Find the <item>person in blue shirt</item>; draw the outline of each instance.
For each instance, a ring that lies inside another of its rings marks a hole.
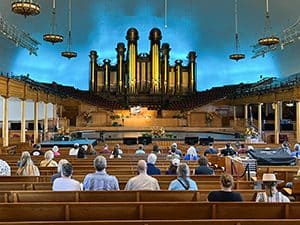
[[[300,146],[297,142],[294,146],[294,150],[293,153],[292,151],[290,155],[294,157],[300,158]]]
[[[216,154],[219,152],[214,148],[212,142],[211,144],[210,142],[208,147],[204,152],[204,156],[208,155],[209,154]]]
[[[189,177],[190,175],[190,170],[187,164],[185,163],[180,163],[177,169],[177,179],[176,179],[172,181],[171,182],[168,188],[168,190],[198,190],[198,188],[196,182]]]
[[[185,155],[184,160],[198,160],[198,157],[196,149],[193,145],[190,145],[189,149],[187,150],[187,154]]]
[[[156,154],[152,153],[148,155],[147,160],[147,174],[150,175],[160,175],[161,173],[160,169],[155,166],[155,165],[157,158]]]
[[[214,175],[214,170],[208,166],[208,161],[206,157],[201,155],[198,160],[199,168],[198,166],[195,170],[195,174],[198,175]]]

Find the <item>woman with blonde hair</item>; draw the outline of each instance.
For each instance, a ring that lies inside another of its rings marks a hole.
[[[216,202],[220,201],[224,202],[239,201],[243,201],[243,200],[239,192],[233,192],[232,189],[234,185],[234,181],[232,175],[224,173],[220,176],[221,190],[219,191],[213,191],[209,193],[208,197],[208,201],[212,202]]]
[[[40,167],[57,167],[57,162],[53,160],[54,156],[54,155],[53,151],[50,150],[46,152],[44,156],[46,158],[40,162]]]
[[[40,176],[40,173],[38,167],[34,165],[33,161],[32,160],[29,152],[27,151],[23,151],[20,160],[18,163],[19,168],[18,169],[16,173],[17,175],[26,176]]]

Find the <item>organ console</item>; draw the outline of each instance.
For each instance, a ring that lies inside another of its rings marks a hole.
[[[175,65],[170,65],[169,61],[171,48],[168,43],[163,43],[161,47],[162,33],[158,28],[154,28],[149,32],[150,48],[150,53],[138,53],[138,46],[139,34],[136,28],[129,28],[126,35],[127,45],[127,50],[124,43],[118,43],[116,48],[117,54],[117,65],[112,65],[110,59],[104,59],[101,65],[97,61],[98,57],[97,52],[93,50],[90,53],[90,74],[89,91],[96,93],[110,93],[118,95],[122,95],[126,94],[135,96],[144,94],[159,95],[186,95],[196,92],[196,52],[192,51],[188,53],[188,65],[183,65],[183,60],[179,59],[175,61]]]

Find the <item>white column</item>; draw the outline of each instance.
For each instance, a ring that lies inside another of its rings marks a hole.
[[[244,108],[244,112],[245,126],[249,125],[248,124],[248,104],[245,104]]]
[[[26,109],[25,100],[22,99],[21,102],[21,132],[20,139],[21,143],[25,143],[26,141],[26,129],[25,131],[26,127],[25,129],[26,123],[25,115]]]
[[[258,106],[258,132],[261,136],[262,130],[262,107],[263,103],[259,103]]]
[[[44,103],[44,138],[45,138],[48,132],[48,103]]]
[[[280,117],[279,102],[275,102],[277,103],[273,105],[275,106],[274,109],[274,116],[275,114],[274,122],[275,128],[274,132],[275,138],[275,144],[279,144],[279,140],[280,128]]]
[[[38,119],[39,109],[39,102],[34,102],[34,143],[38,143],[39,139],[38,121],[39,117]]]
[[[3,110],[2,131],[3,147],[7,147],[9,144],[9,137],[8,120],[8,98],[4,97],[3,98]]]
[[[296,139],[297,143],[300,143],[300,103],[298,100],[296,103]]]

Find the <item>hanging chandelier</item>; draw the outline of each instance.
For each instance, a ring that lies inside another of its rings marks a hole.
[[[239,50],[239,43],[238,26],[238,15],[237,0],[235,0],[235,49],[236,53],[230,55],[229,58],[233,60],[238,61],[245,58],[245,54],[239,53],[238,54]]]
[[[265,28],[265,32],[264,37],[259,39],[258,42],[258,44],[265,46],[270,46],[278,44],[280,41],[279,37],[278,37],[275,35],[271,35],[271,25],[269,9],[269,0],[266,0],[266,11]]]
[[[53,0],[52,18],[52,22],[51,24],[52,30],[51,28],[52,32],[47,34],[43,35],[43,39],[44,41],[51,42],[53,44],[58,43],[63,41],[63,36],[58,34],[57,35],[55,31],[56,26],[55,21],[56,23],[56,0]]]
[[[61,56],[65,57],[69,59],[76,57],[77,57],[77,53],[72,51],[71,50],[71,39],[72,41],[71,36],[71,0],[69,0],[69,24],[68,39],[68,51],[65,51],[61,53]]]
[[[11,5],[11,9],[14,13],[24,15],[25,17],[28,16],[34,16],[39,14],[40,12],[40,8],[39,4],[35,3],[31,0],[20,0],[18,1],[13,1]]]

